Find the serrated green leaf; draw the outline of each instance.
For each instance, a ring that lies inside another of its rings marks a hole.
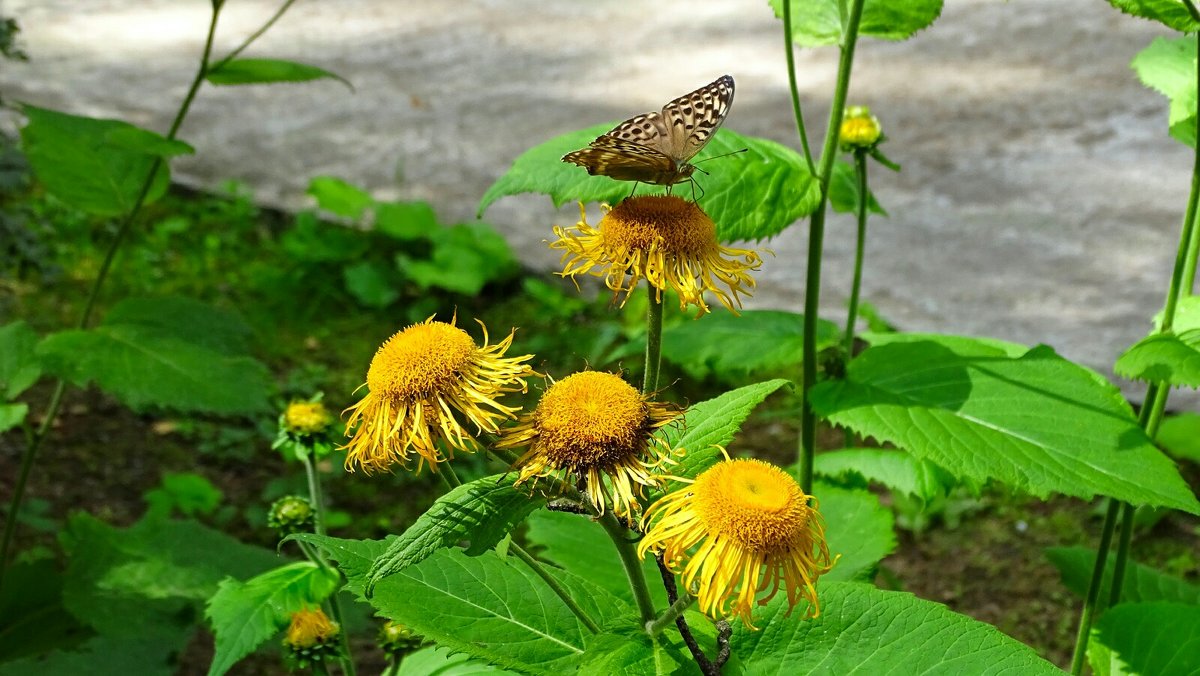
[[[1193,33],[1200,29],[1200,23],[1193,19],[1185,4],[1180,0],[1108,0],[1113,7],[1126,14],[1159,22],[1177,31],[1187,33]]]
[[[175,139],[169,139],[148,130],[132,126],[115,126],[106,135],[106,140],[114,146],[127,150],[164,158],[195,153],[195,149],[185,142]]]
[[[404,657],[395,676],[474,676],[515,673],[472,659],[469,655],[453,652],[446,648],[438,646],[429,646],[416,651]]]
[[[954,477],[935,464],[900,451],[872,448],[856,448],[818,454],[814,461],[814,472],[819,476],[838,477],[853,473],[860,475],[868,481],[880,483],[893,492],[907,494],[927,503],[947,495],[948,489],[956,483]]]
[[[895,41],[904,40],[933,23],[938,17],[942,9],[942,0],[907,0],[903,3],[889,0],[865,0],[863,7],[858,36]],[[837,0],[809,0],[792,6],[793,41],[800,45],[810,47],[839,44],[844,31],[843,27],[846,17],[842,15],[845,5]],[[782,18],[782,0],[770,0],[770,4],[777,18]]]
[[[23,147],[30,166],[47,191],[71,206],[91,214],[106,216],[122,215],[131,211],[153,167],[158,166],[145,202],[150,204],[164,194],[169,183],[169,172],[161,154],[146,152],[145,135],[158,136],[120,121],[82,117],[27,105],[22,108],[29,122],[21,131]],[[144,139],[142,149],[132,150],[125,147],[134,136]],[[166,139],[160,137],[163,149],[175,148]],[[118,143],[111,141],[115,134]]]
[[[327,556],[337,562],[339,569],[347,579],[344,589],[355,594],[361,599],[365,599],[364,590],[368,572],[378,559],[393,546],[398,537],[392,534],[383,540],[354,540],[337,538],[309,533],[296,533],[283,538],[281,544],[293,540],[303,542],[321,548]]]
[[[174,512],[186,517],[210,514],[219,506],[223,497],[223,492],[217,488],[205,477],[192,473],[165,473],[162,479],[160,487],[148,491],[144,497],[149,507],[149,513],[166,516]]]
[[[857,213],[859,200],[857,179],[854,166],[843,160],[837,160],[834,164],[829,187],[829,204],[835,211],[843,213]],[[887,212],[878,202],[873,192],[868,187],[868,212],[887,217]]]
[[[775,379],[735,389],[691,407],[687,410],[684,426],[674,425],[666,427],[660,433],[665,441],[673,448],[684,448],[687,452],[671,470],[676,476],[694,477],[722,458],[720,451],[715,447],[729,444],[753,409],[770,395],[791,382],[784,379]]]
[[[437,550],[453,546],[464,540],[469,541],[467,554],[478,555],[494,546],[531,513],[545,504],[545,498],[514,488],[510,475],[503,474],[485,477],[459,486],[442,496],[396,540],[392,542],[385,554],[377,559],[367,575],[367,595],[380,581],[426,559]]]
[[[45,655],[0,664],[0,676],[79,676],[84,674],[90,676],[174,676],[178,670],[178,658],[192,633],[191,627],[173,630],[169,635],[161,633],[150,637],[124,636],[95,636],[74,651],[57,650]]]
[[[468,296],[478,295],[487,283],[508,277],[519,268],[505,240],[488,225],[478,223],[458,225],[430,230],[426,234],[434,246],[430,260],[405,259],[400,266],[406,276],[423,288],[438,288]]]
[[[0,663],[46,652],[59,648],[69,648],[77,645],[92,633],[77,621],[61,603],[63,578],[53,560],[44,559],[39,561],[14,563],[5,573],[5,584],[0,593]]]
[[[375,208],[375,229],[391,237],[406,241],[426,237],[429,232],[439,227],[435,212],[430,205],[424,202],[388,202],[378,204]]]
[[[317,607],[336,590],[339,580],[336,575],[314,563],[305,561],[286,565],[243,582],[228,578],[221,582],[217,591],[208,602],[206,612],[216,638],[214,656],[208,672],[209,676],[218,676],[225,673],[237,662],[288,625],[292,613]]]
[[[368,307],[383,308],[395,302],[401,296],[398,288],[396,272],[374,261],[361,261],[343,268],[343,281],[348,292],[361,304]]]
[[[901,343],[934,343],[957,355],[965,357],[975,357],[1004,356],[1017,358],[1029,351],[1028,346],[992,338],[889,331],[879,332],[869,331],[858,333],[856,337],[860,338],[874,346],[880,346]]]
[[[1200,587],[1141,564],[1134,563],[1128,567],[1122,590],[1122,601],[1131,603],[1174,602],[1200,605]],[[1048,559],[1059,571],[1064,585],[1081,598],[1086,596],[1095,562],[1095,551],[1081,547],[1048,548],[1045,552]],[[1111,589],[1113,569],[1111,555],[1104,574],[1101,590]],[[1107,607],[1108,591],[1102,594],[1100,609]]]
[[[1192,329],[1177,333],[1154,334],[1139,341],[1119,357],[1113,371],[1119,376],[1178,387],[1200,387],[1200,329]]]
[[[1026,676],[1063,673],[1037,655],[1033,649],[1009,637],[992,626],[951,611],[942,605],[901,592],[884,591],[861,583],[831,582],[818,585],[822,614],[813,620],[801,620],[799,606],[792,617],[785,617],[787,606],[785,595],[780,593],[755,620],[761,631],[751,632],[740,623],[735,624],[731,644],[749,676],[818,674],[861,675],[888,673],[969,674],[980,676],[1017,673]]]
[[[982,481],[994,479],[1042,498],[1053,492],[1089,499],[1100,493],[1133,503],[1176,508],[1200,514],[1200,506],[1172,463],[1148,440],[1116,387],[1102,381],[1097,374],[1065,360],[1046,347],[1035,348],[1018,358],[1003,356],[964,356],[931,341],[870,347],[850,363],[845,380],[824,382],[813,389],[810,400],[815,411],[831,422],[900,447],[920,458],[928,459],[955,475]]]
[[[19,425],[24,421],[28,413],[28,405],[24,403],[6,404],[8,403],[0,403],[0,434]]]
[[[37,353],[47,371],[81,385],[94,381],[101,388],[138,411],[154,406],[184,411],[223,414],[250,413],[268,410],[269,375],[263,363],[240,354],[238,333],[242,325],[232,321],[232,315],[211,310],[196,302],[171,299],[134,299],[121,302],[95,329],[65,331],[50,335],[39,344]]]
[[[315,198],[320,209],[336,215],[352,219],[358,219],[368,207],[374,204],[374,200],[368,192],[342,179],[328,176],[319,176],[310,180],[309,186],[306,193]]]
[[[239,58],[220,64],[218,68],[206,73],[206,79],[213,85],[232,85],[265,84],[289,82],[304,82],[327,78],[339,81],[353,89],[349,81],[338,75],[319,67],[291,61],[274,59],[245,59]]]
[[[585,637],[589,632],[537,574],[519,560],[503,559],[492,551],[470,558],[458,550],[439,550],[424,561],[380,581],[370,602],[383,616],[406,625],[428,639],[446,647],[504,667],[534,674],[560,674],[576,663],[584,651]],[[622,622],[636,623],[635,610],[601,588],[567,572],[549,568],[551,572],[591,618],[603,627]]]
[[[630,584],[615,547],[600,525],[586,516],[539,509],[526,519],[528,541],[535,546],[538,557],[575,573],[620,598],[632,600]],[[666,594],[657,564],[651,556],[642,561],[642,570],[648,581],[652,600],[658,608],[666,607]]]
[[[1200,462],[1200,414],[1192,413],[1185,413],[1168,417],[1161,423],[1156,439],[1159,445],[1165,449],[1167,453],[1177,458],[1184,458],[1196,462]]]
[[[1122,604],[1111,609],[1102,616],[1095,626],[1099,641],[1113,651],[1115,658],[1127,668],[1129,673],[1162,676],[1193,676],[1200,672],[1200,606],[1165,603]]]
[[[1189,147],[1194,147],[1196,142],[1197,83],[1196,78],[1196,43],[1190,38],[1169,39],[1158,37],[1132,59],[1131,66],[1145,85],[1158,91],[1168,98],[1170,103],[1168,124],[1171,136]],[[1172,4],[1183,5],[1175,0],[1163,0]]]
[[[708,314],[694,321],[669,327],[663,330],[663,357],[685,369],[692,377],[703,378],[711,374],[728,377],[737,377],[760,371],[798,368],[803,350],[803,315],[782,311],[760,311],[743,311],[739,317],[725,312]],[[817,351],[837,344],[841,335],[839,327],[832,322],[817,320]]]
[[[0,327],[0,399],[11,400],[17,397],[36,381],[41,374],[41,368],[36,360],[35,349],[39,338],[35,331],[24,321],[17,321]],[[0,431],[5,429],[0,425]]]
[[[585,637],[587,649],[580,662],[578,674],[582,676],[609,676],[615,674],[633,674],[651,676],[678,676],[701,673],[692,657],[681,652],[677,647],[667,644],[664,636],[652,638],[639,628],[631,627],[623,631]]]
[[[828,581],[870,580],[878,563],[895,550],[896,544],[892,513],[880,504],[878,497],[867,491],[845,489],[818,483],[813,487],[813,495],[819,502],[819,510],[825,524],[826,541],[831,555],[841,557],[831,571],[820,579]]]
[[[698,177],[705,192],[699,203],[716,224],[720,241],[757,240],[772,236],[815,209],[819,196],[819,187],[801,156],[787,147],[769,140],[740,135],[724,128],[716,134],[703,153],[707,158],[748,148],[747,152],[705,164],[704,169],[711,175]],[[583,168],[560,161],[564,154],[586,146],[595,138],[611,130],[613,124],[604,124],[562,135],[526,151],[514,161],[512,168],[485,192],[478,211],[480,216],[489,205],[504,196],[530,192],[547,193],[556,206],[575,201],[616,203],[630,194],[632,184],[600,176],[589,176]]]

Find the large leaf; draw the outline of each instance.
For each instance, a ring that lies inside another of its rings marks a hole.
[[[1046,347],[1035,348],[1018,358],[996,355],[985,345],[977,355],[961,348],[958,353],[939,343],[930,341],[870,347],[850,363],[845,380],[821,383],[811,393],[813,409],[831,422],[896,445],[957,475],[981,481],[995,479],[1042,498],[1054,492],[1090,499],[1098,493],[1136,504],[1171,507],[1200,514],[1200,506],[1172,463],[1143,433],[1116,387],[1102,381],[1099,376],[1062,358]]]
[[[785,617],[787,606],[785,594],[779,594],[756,621],[763,630],[753,632],[736,623],[731,643],[748,676],[787,674],[791,675],[810,674],[868,675],[889,673],[990,675],[995,674],[1062,674],[1055,666],[1037,656],[1033,649],[1005,635],[992,626],[949,611],[945,606],[901,592],[884,591],[862,583],[831,582],[818,585],[822,614],[816,619],[804,620],[797,616],[803,611],[798,607],[792,617]]]
[[[405,275],[423,289],[438,288],[468,296],[476,296],[488,282],[507,278],[520,269],[505,239],[489,225],[482,223],[472,223],[432,229],[425,233],[433,246],[431,258],[427,260],[404,257],[398,260],[398,265]]]
[[[383,540],[358,540],[344,539],[310,533],[297,533],[285,537],[280,543],[295,540],[321,548],[327,556],[337,562],[339,568],[347,578],[345,589],[365,600],[365,584],[368,574],[375,562],[387,552],[398,538],[392,534]]]
[[[1164,419],[1159,428],[1156,440],[1169,454],[1177,458],[1185,458],[1200,464],[1200,414],[1192,413],[1184,413]]]
[[[1185,4],[1180,0],[1108,0],[1111,5],[1124,13],[1139,17],[1157,21],[1179,32],[1193,33],[1200,29],[1200,23],[1193,19]]]
[[[832,555],[841,557],[831,571],[821,579],[829,581],[871,580],[878,562],[893,552],[896,546],[892,513],[881,505],[877,496],[867,491],[845,489],[818,483],[813,487],[813,495],[819,502],[820,512],[824,520],[827,544]]]
[[[1145,85],[1158,91],[1170,100],[1168,126],[1172,137],[1190,147],[1194,147],[1196,142],[1197,83],[1196,78],[1196,44],[1192,38],[1169,39],[1158,37],[1153,40],[1150,45],[1137,54],[1130,65]],[[1175,0],[1161,0],[1165,3],[1183,6]]]
[[[263,84],[290,82],[304,82],[328,78],[340,81],[353,89],[348,81],[340,76],[315,66],[291,61],[272,59],[235,59],[221,64],[218,68],[206,73],[206,80],[215,85],[230,85]]]
[[[1143,603],[1164,601],[1200,605],[1200,587],[1141,564],[1128,565],[1121,596],[1122,602]],[[1095,551],[1080,547],[1064,548],[1047,548],[1046,556],[1059,571],[1065,586],[1082,598],[1086,596],[1095,562]],[[1114,557],[1110,554],[1100,589],[1107,590],[1111,588],[1113,570],[1112,561]],[[1101,608],[1107,606],[1108,593],[1104,593],[1101,600]]]
[[[843,213],[857,213],[859,201],[859,188],[854,165],[840,159],[834,164],[830,180],[829,191],[829,204],[835,211]],[[868,187],[868,213],[889,216],[886,211],[878,202],[873,192]]]
[[[365,210],[374,204],[374,200],[368,192],[340,178],[327,176],[318,176],[310,180],[307,194],[315,198],[319,208],[335,215],[351,219],[357,219],[361,217]]]
[[[258,576],[243,583],[233,579],[225,579],[209,601],[206,610],[216,638],[215,654],[209,668],[208,676],[218,676],[225,673],[237,662],[288,625],[292,614],[301,610],[316,608],[336,589],[339,579],[336,574],[311,562],[304,561],[286,565]]]
[[[635,627],[629,627],[625,631],[601,634],[596,636],[586,637],[587,647],[578,672],[580,676],[609,676],[613,674],[636,674],[640,676],[676,676],[701,673],[693,658],[678,647],[666,643],[668,637],[675,633],[672,629],[665,635],[652,638],[645,631]]]
[[[699,203],[717,225],[721,241],[756,240],[774,235],[816,208],[820,190],[802,157],[787,147],[768,140],[740,135],[723,128],[714,137],[702,155],[714,156],[749,148],[747,152],[705,164],[704,168],[710,175],[697,177],[705,192]],[[564,154],[586,146],[594,139],[612,129],[613,124],[604,124],[562,135],[526,151],[514,161],[512,168],[485,192],[479,208],[479,215],[492,203],[504,196],[529,192],[548,193],[556,207],[571,201],[616,203],[630,194],[632,183],[618,181],[602,176],[589,176],[583,168],[560,161]],[[688,189],[681,185],[675,187],[676,192]]]
[[[35,382],[41,373],[41,366],[36,362],[35,351],[38,335],[25,321],[17,321],[0,327],[0,401],[14,399]]]
[[[179,672],[178,659],[192,633],[190,627],[184,629],[177,628],[168,634],[159,633],[149,636],[95,636],[75,650],[57,650],[42,656],[27,658],[0,664],[0,676],[82,676],[173,676]]]
[[[378,558],[368,573],[366,591],[369,596],[379,581],[427,558],[437,550],[453,546],[464,540],[469,541],[468,554],[477,555],[493,547],[532,512],[545,504],[545,499],[514,488],[507,474],[485,477],[459,486],[442,496],[397,539],[392,542],[386,553]]]
[[[711,313],[694,321],[669,327],[663,331],[663,357],[681,366],[694,378],[702,378],[710,374],[733,377],[766,370],[796,369],[800,365],[803,348],[803,315],[782,310],[743,311],[739,317],[728,313]],[[842,335],[839,327],[832,322],[817,320],[817,350],[836,345]]]
[[[89,118],[26,105],[23,110],[29,121],[21,131],[22,142],[28,161],[38,179],[48,191],[69,205],[92,214],[111,216],[126,214],[131,211],[153,167],[158,166],[145,202],[152,202],[164,194],[169,183],[169,173],[164,159],[192,151],[186,144],[168,140],[151,132],[120,121]]]
[[[1200,606],[1169,603],[1150,603],[1146,604],[1123,604],[1108,611],[1096,624],[1097,640],[1112,651],[1116,660],[1123,664],[1128,673],[1161,676],[1193,676],[1200,672]]]
[[[539,576],[523,563],[491,552],[472,558],[456,550],[440,550],[421,563],[380,581],[371,602],[381,615],[404,624],[437,644],[507,668],[534,674],[561,674],[582,656],[588,631]],[[604,627],[620,621],[636,622],[633,609],[601,588],[567,572],[548,569],[591,618]]]
[[[80,385],[93,382],[131,407],[141,410],[156,406],[183,411],[225,414],[260,412],[268,409],[269,375],[263,363],[245,355],[240,335],[245,326],[228,314],[216,311],[193,301],[175,298],[126,300],[116,306],[100,325],[90,330],[70,330],[50,335],[37,348],[46,370]]]
[[[1128,349],[1117,361],[1114,367],[1115,374],[1128,378],[1175,386],[1200,387],[1200,329],[1192,329],[1176,333],[1154,334],[1143,339]]]
[[[894,41],[903,40],[934,23],[942,9],[942,0],[907,0],[903,2],[888,0],[865,0],[858,35]],[[782,1],[793,1],[792,14],[793,39],[797,44],[810,47],[839,44],[843,35],[846,18],[841,11],[849,4],[838,0],[807,0],[803,2],[792,0],[769,0],[777,18],[782,18]]]
[[[461,653],[454,653],[449,649],[438,646],[428,646],[405,656],[394,676],[474,676],[515,673],[473,659],[469,656]]]
[[[722,458],[717,446],[725,446],[731,442],[745,420],[761,402],[784,385],[790,385],[790,380],[776,379],[739,388],[692,406],[687,411],[683,426],[673,425],[663,428],[662,438],[674,448],[685,448],[685,454],[671,471],[675,476],[694,477]]]
[[[53,560],[40,560],[30,563],[20,562],[13,564],[5,573],[5,584],[0,593],[0,663],[29,655],[36,655],[53,649],[71,647],[79,643],[91,633],[63,607],[61,599],[63,580]]]
[[[814,463],[814,473],[830,477],[843,477],[849,474],[858,474],[868,481],[881,483],[893,492],[906,494],[927,503],[946,496],[949,487],[956,483],[953,476],[932,462],[920,459],[904,452],[874,448],[855,448],[817,454]]]

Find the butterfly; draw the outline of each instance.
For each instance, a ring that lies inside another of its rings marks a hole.
[[[697,168],[689,161],[702,150],[721,126],[730,109],[734,93],[734,79],[725,74],[713,82],[667,103],[661,111],[641,114],[622,122],[610,131],[591,142],[588,147],[566,154],[561,160],[586,168],[590,175],[604,175],[619,180],[635,181],[668,186],[689,180]]]

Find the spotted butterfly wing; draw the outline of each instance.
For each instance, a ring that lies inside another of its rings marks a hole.
[[[588,147],[565,155],[562,160],[585,168],[590,175],[604,175],[619,180],[628,180],[669,186],[689,179],[696,168],[689,161],[703,149],[723,123],[732,103],[734,88],[733,77],[725,75],[706,86],[671,101],[661,111],[642,114],[625,121],[590,143]]]

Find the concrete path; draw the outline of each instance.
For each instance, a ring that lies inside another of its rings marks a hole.
[[[1163,28],[1122,15],[1098,0],[951,0],[935,26],[905,43],[860,42],[850,103],[870,104],[889,134],[888,155],[905,166],[903,173],[874,172],[874,189],[893,217],[872,222],[864,297],[904,329],[993,336],[1029,344],[1050,343],[1065,355],[1107,372],[1117,353],[1146,332],[1167,284],[1188,185],[1190,158],[1185,148],[1165,136],[1167,102],[1139,84],[1127,64]],[[301,1],[248,55],[298,59],[333,70],[355,83],[354,94],[337,83],[203,90],[182,133],[199,152],[177,163],[177,179],[202,187],[230,178],[244,180],[267,203],[300,208],[309,177],[334,174],[366,186],[378,196],[429,200],[445,219],[470,219],[485,188],[525,149],[566,131],[643,112],[727,72],[737,77],[738,94],[727,127],[795,145],[779,26],[763,0],[545,2],[538,0],[482,0],[450,3],[383,0]],[[200,0],[3,0],[3,13],[18,17],[30,64],[0,63],[0,91],[7,97],[84,114],[121,117],[158,130],[166,129],[200,52],[208,3]],[[528,265],[547,270],[558,260],[542,244],[552,224],[574,222],[574,206],[556,213],[544,197],[522,196],[498,202],[488,213]],[[799,226],[775,239],[751,308],[800,308],[806,234]],[[801,93],[811,129],[822,129],[834,74],[834,49],[800,51]],[[826,314],[840,318],[850,275],[854,225],[839,216],[827,236]],[[270,15],[276,3],[263,0],[229,0],[217,44],[227,50]]]

